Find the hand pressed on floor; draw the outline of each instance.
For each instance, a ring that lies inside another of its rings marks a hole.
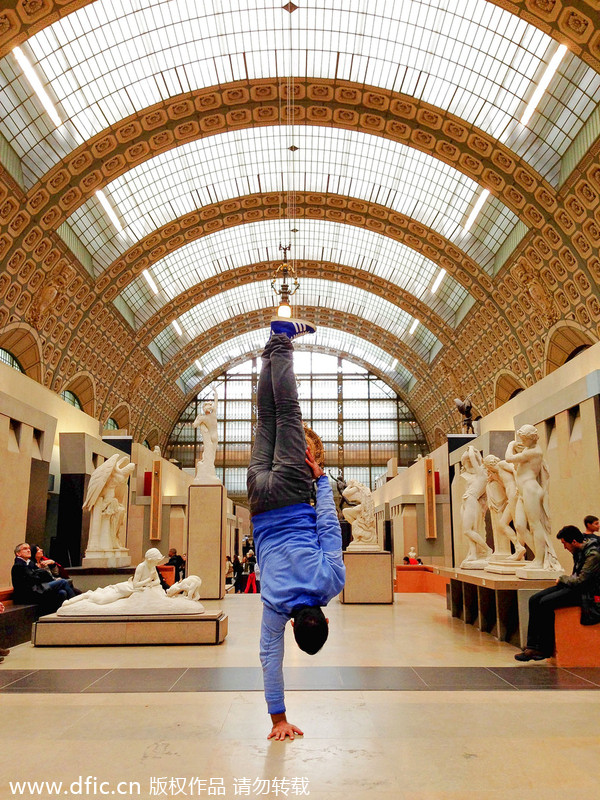
[[[298,728],[285,720],[281,720],[274,724],[270,733],[267,738],[282,741],[288,736],[292,741],[295,735],[304,736],[303,732]]]

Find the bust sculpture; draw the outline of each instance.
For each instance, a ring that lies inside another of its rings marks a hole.
[[[218,398],[216,390],[213,390],[213,400],[204,402],[202,408],[202,413],[197,416],[193,423],[193,428],[200,428],[203,442],[203,458],[197,462],[193,484],[220,484],[221,482],[216,474],[215,463],[218,441],[218,435],[217,412]]]
[[[485,539],[484,517],[486,506],[486,495],[487,473],[480,453],[473,446],[469,446],[461,458],[461,478],[466,482],[466,488],[462,497],[461,508],[461,514],[462,532],[467,542],[468,552],[459,567],[466,569],[484,569],[492,552]]]
[[[101,616],[172,614],[203,614],[204,608],[198,601],[201,579],[196,576],[187,576],[185,585],[181,582],[170,587],[167,593],[162,588],[156,567],[165,558],[157,548],[150,548],[145,554],[144,560],[136,568],[134,576],[123,582],[87,591],[63,603],[57,613],[60,616]]]
[[[523,425],[517,432],[515,440],[509,446],[505,460],[515,466],[516,483],[519,497],[523,507],[529,533],[529,544],[534,554],[534,559],[516,572],[518,577],[534,579],[554,576],[563,571],[555,552],[550,532],[549,500],[548,496],[549,478],[549,471],[538,441],[539,437],[537,429],[532,425]]]
[[[114,567],[129,566],[131,561],[127,548],[123,546],[118,534],[125,519],[125,498],[128,478],[136,468],[126,455],[114,454],[96,469],[90,477],[83,508],[91,513],[88,544],[82,566]]]

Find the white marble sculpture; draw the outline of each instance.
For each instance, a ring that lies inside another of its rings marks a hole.
[[[488,508],[490,512],[494,543],[494,551],[487,564],[486,571],[504,574],[514,574],[517,566],[524,559],[526,550],[517,533],[510,525],[511,520],[516,519],[515,525],[524,537],[524,515],[516,511],[517,492],[514,469],[512,465],[494,455],[488,455],[482,460],[487,473],[486,495]],[[522,503],[518,508],[522,511]],[[511,550],[511,544],[515,550]]]
[[[352,541],[347,547],[347,551],[364,551],[377,552],[382,549],[377,536],[374,505],[370,490],[361,483],[355,480],[349,480],[346,487],[343,491],[343,496],[348,502],[356,504],[342,509],[345,520],[351,523]]]
[[[487,473],[483,463],[481,454],[474,447],[469,446],[461,458],[461,476],[467,485],[466,489],[462,497],[461,508],[461,514],[462,532],[467,541],[468,551],[459,568],[465,569],[484,569],[492,553],[491,548],[486,544],[484,523],[486,506],[486,495]]]
[[[82,565],[86,567],[120,567],[129,566],[131,562],[128,550],[119,539],[119,533],[125,519],[127,482],[135,467],[126,455],[114,454],[96,469],[91,475],[84,503],[83,509],[91,512],[88,543]]]
[[[530,537],[526,540],[534,554],[534,559],[516,571],[517,577],[527,579],[554,578],[564,571],[556,555],[550,531],[549,500],[548,496],[549,478],[549,471],[539,444],[537,429],[532,425],[523,425],[517,432],[515,440],[509,446],[505,460],[515,466],[516,482],[518,492],[524,511]]]
[[[151,548],[146,552],[144,561],[137,566],[133,577],[124,582],[91,590],[64,602],[57,612],[58,616],[139,616],[183,614],[200,614],[204,612],[204,608],[198,601],[201,579],[196,576],[189,576],[186,581],[193,579],[194,591],[190,590],[192,582],[188,583],[188,588],[175,584],[169,588],[167,594],[162,588],[156,567],[165,558],[157,548]],[[178,596],[180,591],[183,596]]]
[[[213,401],[203,402],[203,413],[198,415],[193,423],[193,427],[200,427],[203,443],[203,458],[197,462],[193,484],[220,484],[221,482],[215,472],[215,461],[218,442],[217,408],[218,400],[217,391],[213,390]]]
[[[412,559],[417,560],[418,557],[417,552],[414,546],[414,545],[410,547],[408,554],[409,559]]]

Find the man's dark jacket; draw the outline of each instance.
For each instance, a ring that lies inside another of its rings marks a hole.
[[[591,625],[600,623],[600,539],[595,536],[585,538],[583,547],[573,553],[574,563],[574,568],[571,576],[561,576],[559,582],[581,592],[581,625]]]
[[[52,576],[46,570],[42,570],[33,565],[31,561],[24,561],[21,557],[16,557],[11,572],[12,583],[14,590],[14,600],[16,603],[31,604],[39,604],[43,602],[45,591],[44,584],[52,581]]]

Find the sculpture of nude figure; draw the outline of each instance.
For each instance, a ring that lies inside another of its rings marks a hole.
[[[492,554],[492,550],[485,542],[484,521],[487,474],[481,455],[474,447],[469,446],[461,458],[461,471],[460,475],[466,483],[467,487],[462,497],[461,509],[462,531],[467,540],[469,552],[459,567],[469,569],[483,568],[486,562]]]
[[[493,455],[488,455],[482,460],[488,475],[486,489],[487,501],[491,517],[492,527],[494,534],[494,557],[509,561],[522,561],[525,556],[525,548],[522,543],[527,533],[526,521],[521,502],[517,511],[518,494],[513,466]],[[515,552],[511,554],[510,545],[511,541]],[[511,520],[515,526],[516,532],[510,525]]]

